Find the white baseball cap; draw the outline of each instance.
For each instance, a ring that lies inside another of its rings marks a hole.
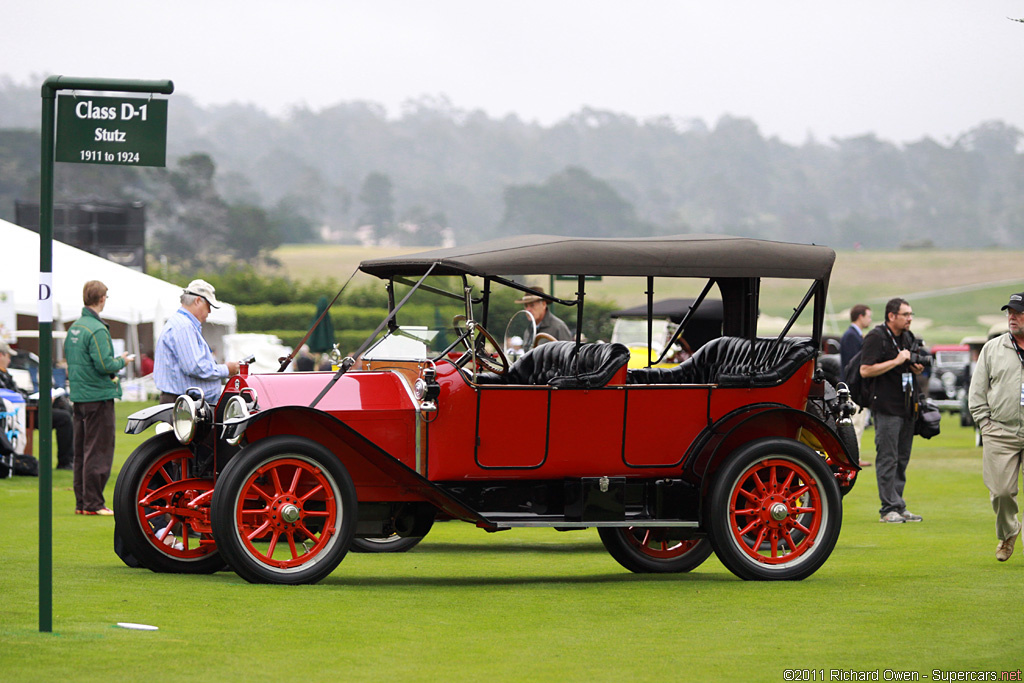
[[[201,297],[207,301],[212,308],[219,308],[220,304],[215,297],[215,288],[209,283],[201,279],[195,279],[184,290],[186,293]]]

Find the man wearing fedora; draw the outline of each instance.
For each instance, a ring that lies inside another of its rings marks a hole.
[[[558,318],[549,310],[548,301],[543,297],[544,289],[540,287],[534,287],[530,289],[537,294],[527,294],[521,299],[516,300],[515,303],[524,304],[524,309],[532,315],[536,324],[536,333],[549,335],[558,341],[572,341],[575,337],[564,321]],[[544,339],[539,342],[543,343],[548,340]]]
[[[1008,332],[988,341],[983,348],[972,376],[969,393],[969,409],[983,439],[983,480],[990,493],[990,498],[996,517],[996,533],[999,540],[996,551],[996,559],[1002,562],[1010,559],[1021,528],[1017,505],[1018,482],[1024,450],[1024,292],[1011,295],[1008,303],[1000,309],[1007,312]]]
[[[199,388],[208,402],[215,403],[219,398],[222,388],[222,379],[238,373],[239,364],[233,360],[223,364],[217,363],[209,346],[202,335],[202,325],[207,319],[213,308],[219,308],[220,304],[216,299],[214,287],[203,279],[192,280],[180,297],[181,306],[165,323],[157,343],[154,367],[154,381],[161,394],[160,403],[172,403],[191,386]]]

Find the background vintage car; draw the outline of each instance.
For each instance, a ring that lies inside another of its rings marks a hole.
[[[623,344],[629,348],[631,354],[629,368],[640,368],[657,363],[658,357],[672,338],[673,333],[696,301],[692,298],[671,298],[653,302],[651,310],[645,305],[617,310],[610,313],[615,322],[610,342]],[[723,314],[722,301],[715,299],[706,299],[694,312],[683,337],[689,350],[686,354],[692,354],[709,341],[722,336]],[[685,356],[673,362],[674,348],[662,362],[666,366],[677,365]],[[650,344],[648,337],[648,313],[651,317]]]
[[[930,350],[932,354],[932,364],[928,371],[928,395],[941,410],[953,413],[959,413],[969,387],[971,363],[971,352],[968,344],[944,344],[932,346]]]

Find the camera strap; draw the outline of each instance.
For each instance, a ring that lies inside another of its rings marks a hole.
[[[1010,342],[1017,354],[1018,358],[1024,367],[1024,349],[1021,349],[1020,345],[1017,344],[1015,340],[1011,334]]]
[[[916,397],[915,384],[913,375],[909,370],[906,363],[898,367],[903,368],[901,375],[901,383],[904,395],[904,399],[905,407],[916,415]],[[899,343],[899,339],[893,333],[887,324],[883,324],[884,327],[889,337],[897,350],[897,354],[904,349]]]
[[[903,349],[899,342],[897,338],[892,332],[888,325],[884,324],[883,326],[887,333],[897,350],[897,353]]]

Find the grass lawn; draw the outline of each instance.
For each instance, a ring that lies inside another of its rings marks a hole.
[[[469,681],[642,681],[697,680],[783,681],[785,669],[831,670],[842,669],[915,672],[1019,669],[1024,663],[1015,620],[1024,607],[1024,552],[1005,563],[996,563],[994,526],[972,433],[951,417],[944,421],[942,435],[930,441],[916,440],[906,495],[910,508],[926,518],[923,524],[880,525],[873,469],[867,469],[845,502],[845,524],[834,554],[814,576],[797,583],[759,583],[739,581],[713,557],[690,575],[632,575],[606,554],[594,531],[514,530],[491,535],[460,522],[437,524],[425,541],[408,554],[350,554],[332,575],[316,586],[253,586],[227,571],[210,576],[163,575],[124,566],[112,552],[112,518],[74,516],[70,472],[54,472],[54,633],[38,633],[37,574],[37,479],[0,480],[0,554],[4,574],[0,587],[0,681],[222,680]],[[142,439],[119,434],[115,469]],[[157,632],[125,631],[114,626],[119,620],[157,625]],[[872,431],[864,439],[865,458],[873,459]],[[120,404],[118,424],[139,404]]]

